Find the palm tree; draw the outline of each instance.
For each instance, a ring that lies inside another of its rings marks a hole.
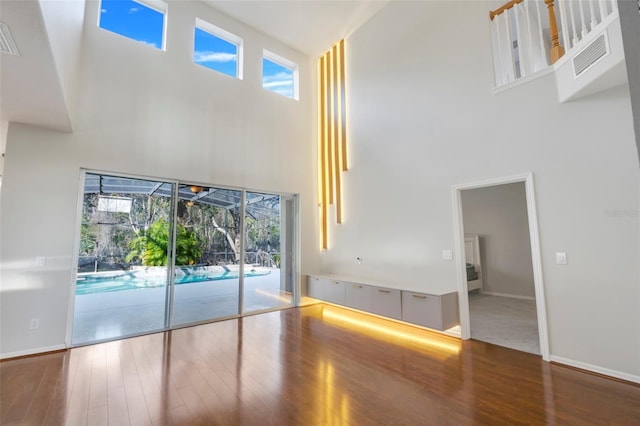
[[[164,219],[160,219],[152,224],[146,231],[140,231],[140,235],[132,240],[129,244],[131,250],[126,256],[125,261],[131,262],[138,258],[143,266],[166,266],[167,264],[169,245],[169,223]],[[176,229],[176,265],[190,265],[198,262],[202,255],[202,249],[195,233],[187,229],[178,223]]]

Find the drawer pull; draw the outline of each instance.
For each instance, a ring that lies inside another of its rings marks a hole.
[[[426,296],[422,295],[413,294],[412,297],[422,299],[426,299]]]
[[[339,284],[341,283],[339,282],[334,282],[334,284],[338,285]]]
[[[355,285],[355,284],[351,287],[356,288],[362,288],[362,285]]]
[[[380,289],[378,291],[382,293],[389,293],[392,291],[388,290]]]

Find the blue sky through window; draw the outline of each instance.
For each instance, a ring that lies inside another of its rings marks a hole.
[[[263,57],[263,88],[280,94],[294,99],[294,83],[293,70],[292,70]]]
[[[233,77],[237,77],[238,47],[234,44],[220,38],[208,32],[196,27],[195,31],[194,50],[194,62],[201,65],[228,75]]]
[[[102,0],[101,5],[99,27],[143,43],[159,49],[163,49],[164,14],[142,4],[132,0]]]

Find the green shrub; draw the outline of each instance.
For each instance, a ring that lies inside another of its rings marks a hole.
[[[163,219],[155,222],[146,231],[142,231],[139,236],[132,240],[129,244],[130,251],[125,258],[125,262],[131,262],[138,259],[143,266],[167,266],[169,239],[169,223]],[[202,248],[195,233],[178,224],[176,228],[176,265],[190,265],[198,262],[202,255]]]

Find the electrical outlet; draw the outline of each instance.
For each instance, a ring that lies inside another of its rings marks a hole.
[[[38,267],[43,267],[45,266],[46,258],[43,256],[37,256],[35,259],[35,266]]]
[[[452,250],[443,250],[442,253],[442,259],[445,260],[453,260],[453,254]]]
[[[556,264],[561,265],[566,265],[567,263],[567,254],[564,252],[557,252],[556,255]]]
[[[39,318],[32,318],[30,321],[30,329],[33,330],[39,329],[39,325],[40,321]]]

